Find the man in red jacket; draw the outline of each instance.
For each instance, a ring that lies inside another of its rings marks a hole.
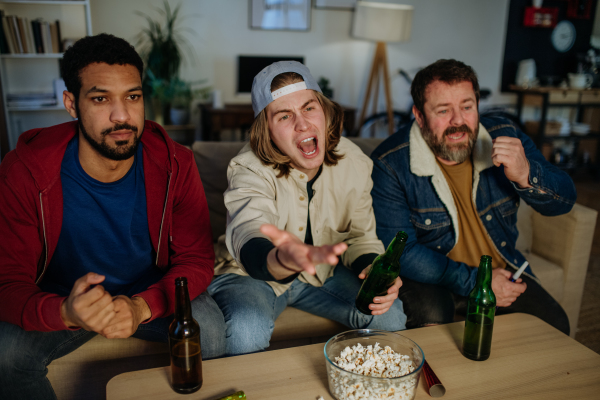
[[[142,90],[142,60],[130,44],[111,35],[103,34],[82,39],[67,50],[63,58],[62,72],[67,88],[63,95],[65,108],[76,121],[23,133],[20,137],[16,149],[8,154],[0,165],[0,316],[0,398],[13,399],[56,398],[46,376],[49,362],[74,350],[97,334],[110,339],[133,336],[148,340],[165,341],[174,310],[175,277],[187,277],[194,317],[201,325],[203,358],[212,358],[223,354],[225,343],[225,324],[219,308],[205,291],[213,276],[214,254],[206,199],[192,153],[171,140],[158,124],[145,120]]]

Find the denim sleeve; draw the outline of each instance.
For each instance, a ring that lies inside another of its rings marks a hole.
[[[281,280],[277,281],[268,270],[267,263],[267,257],[270,251],[275,247],[270,240],[263,238],[253,238],[243,245],[240,254],[240,258],[246,272],[254,279],[266,281],[273,281],[278,283],[285,284],[293,281],[299,274],[294,274]]]
[[[453,261],[449,258],[418,243],[414,227],[410,220],[410,211],[404,188],[399,182],[396,173],[410,173],[410,171],[396,171],[387,164],[375,158],[372,176],[374,184],[372,191],[373,204],[377,226],[377,235],[386,248],[399,230],[404,230],[408,235],[408,240],[401,258],[401,275],[419,282],[444,286],[453,292],[466,297],[475,285],[477,273],[477,268]]]
[[[534,187],[523,189],[512,183],[519,196],[528,204],[538,212],[546,216],[555,216],[567,213],[572,209],[577,197],[576,190],[573,182],[567,173],[548,162],[528,136],[517,130],[516,135],[521,141],[527,158],[530,165],[529,184]]]

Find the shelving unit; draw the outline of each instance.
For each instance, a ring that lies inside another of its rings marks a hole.
[[[546,131],[549,108],[572,108],[575,112],[574,122],[583,122],[585,111],[590,108],[600,108],[600,89],[579,89],[544,87],[526,89],[512,84],[509,89],[518,95],[517,106],[517,113],[519,120],[523,120],[523,108],[527,106],[539,107],[541,111],[539,121],[536,130],[525,132],[530,136],[538,148],[544,153],[544,144],[553,144],[557,141],[562,140],[571,141],[573,145],[574,160],[564,163],[556,163],[557,167],[573,172],[589,165],[582,165],[577,159],[579,145],[582,140],[592,140],[596,142],[594,148],[596,158],[594,167],[598,168],[600,161],[600,127],[591,126],[592,130],[588,134],[578,135],[571,132],[569,135],[548,135]],[[551,163],[555,161],[550,159]]]
[[[62,53],[53,53],[49,54],[0,54],[0,75],[2,90],[2,97],[7,129],[9,150],[15,149],[19,134],[29,129],[48,126],[68,121],[72,119],[62,105],[62,94],[58,94],[58,105],[31,107],[8,107],[7,98],[8,93],[45,92],[53,92],[53,80],[60,77],[59,62],[63,55]],[[49,0],[0,0],[0,8],[4,10],[5,15],[17,15],[31,20],[41,17],[49,21],[60,20],[61,26],[61,34],[63,39],[76,39],[92,35],[90,0],[57,1]]]

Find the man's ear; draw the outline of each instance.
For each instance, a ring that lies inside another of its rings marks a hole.
[[[423,129],[424,123],[424,115],[417,109],[415,105],[413,105],[412,110],[414,116],[420,128]]]
[[[64,106],[67,111],[73,118],[77,118],[76,105],[76,100],[74,94],[65,90],[64,92],[63,90],[63,100]]]

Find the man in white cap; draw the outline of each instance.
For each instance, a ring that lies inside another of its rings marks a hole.
[[[281,61],[266,67],[253,79],[252,100],[255,120],[250,130],[250,141],[230,163],[228,169],[228,188],[224,195],[228,214],[228,224],[222,248],[217,253],[216,276],[209,288],[209,292],[223,312],[227,326],[227,354],[234,355],[259,351],[268,347],[275,320],[286,307],[290,306],[337,321],[351,328],[368,328],[394,331],[405,329],[406,316],[397,294],[402,282],[399,278],[385,296],[376,297],[370,307],[371,315],[361,314],[354,305],[355,299],[370,264],[385,249],[375,233],[375,221],[370,193],[372,162],[356,145],[342,137],[343,112],[340,106],[325,97],[308,69],[299,62]]]

